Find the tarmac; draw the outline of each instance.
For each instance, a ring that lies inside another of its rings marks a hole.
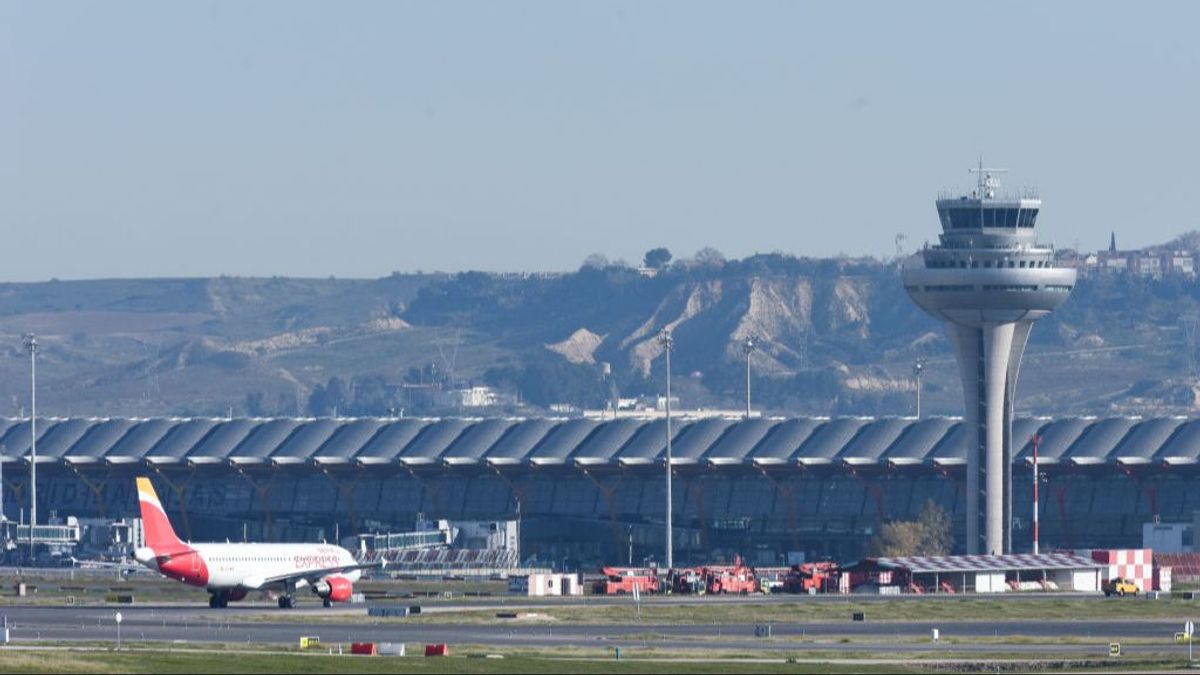
[[[317,606],[282,611],[262,603],[219,609],[191,604],[114,607],[81,607],[10,605],[0,607],[12,644],[116,642],[117,637],[116,612],[122,613],[121,636],[124,641],[159,642],[180,645],[203,643],[298,645],[300,636],[319,636],[322,643],[373,642],[441,643],[535,649],[643,647],[672,650],[786,651],[800,655],[807,651],[890,654],[921,653],[1011,654],[1029,658],[1041,654],[1086,657],[1107,656],[1110,638],[1139,639],[1143,644],[1123,644],[1123,653],[1187,654],[1187,645],[1173,644],[1174,633],[1182,628],[1177,621],[1153,620],[1061,621],[925,621],[772,623],[769,639],[755,635],[763,624],[743,623],[687,624],[608,623],[599,625],[559,624],[511,619],[479,624],[440,623],[428,616],[420,622],[368,619],[365,608],[327,610]],[[933,643],[930,631],[939,629],[941,641]],[[286,612],[286,618],[273,619],[273,612]]]

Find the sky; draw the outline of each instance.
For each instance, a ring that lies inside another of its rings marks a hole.
[[[1040,237],[1061,247],[1105,248],[1112,230],[1123,249],[1158,243],[1200,226],[1195,204],[1200,167],[1200,3],[626,2],[2,2],[0,6],[0,228],[6,248],[0,280],[227,275],[377,277],[394,272],[575,270],[593,252],[637,264],[646,250],[665,245],[679,258],[711,245],[731,258],[775,251],[807,256],[894,254],[936,239],[939,229],[933,201],[940,190],[970,188],[975,162],[1008,168],[1007,185],[1041,191]]]

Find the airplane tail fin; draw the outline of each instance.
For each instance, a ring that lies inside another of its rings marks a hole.
[[[144,477],[136,478],[140,510],[142,519],[146,546],[158,552],[181,549],[186,547],[176,534],[149,479]]]

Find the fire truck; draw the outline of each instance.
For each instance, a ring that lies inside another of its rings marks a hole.
[[[788,572],[783,582],[783,592],[788,593],[800,593],[827,592],[830,586],[836,584],[837,567],[836,563],[827,561],[793,565]]]
[[[703,568],[685,568],[681,569],[673,569],[668,576],[672,593],[680,594],[703,595],[706,591],[706,580]]]
[[[593,593],[597,595],[619,595],[632,594],[636,585],[640,593],[657,593],[660,589],[660,585],[657,570],[650,568],[635,568],[603,567],[600,571],[604,578],[597,580],[593,587]]]
[[[746,594],[759,592],[760,587],[755,570],[744,565],[740,556],[736,556],[733,566],[716,566],[704,568],[704,575],[706,592],[710,594],[725,594],[729,593]]]

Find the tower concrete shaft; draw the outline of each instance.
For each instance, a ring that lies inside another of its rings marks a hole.
[[[920,307],[945,323],[960,369],[964,398],[966,521],[966,552],[1000,554],[1012,552],[1012,449],[1011,424],[1020,363],[1034,322],[1052,312],[1066,300],[1076,281],[1075,270],[1055,267],[1053,248],[1037,244],[1033,230],[1042,201],[1031,195],[997,199],[993,171],[980,167],[980,184],[970,196],[941,197],[936,204],[943,227],[939,245],[925,248],[920,256],[908,261],[902,272],[906,290]]]
[[[1033,321],[993,323],[976,326],[950,324],[949,333],[960,370],[965,398],[964,421],[966,453],[966,506],[968,551],[974,553],[970,543],[980,541],[980,516],[982,512],[984,553],[1000,553],[1012,550],[1011,524],[1012,462],[1011,424],[1016,378]]]

